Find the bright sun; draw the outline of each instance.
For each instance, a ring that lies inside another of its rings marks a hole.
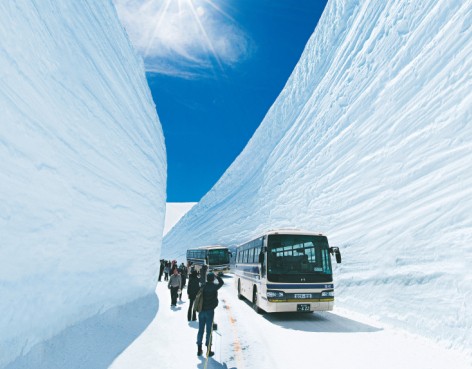
[[[216,18],[226,21],[234,22],[234,19],[230,16],[213,0],[162,0],[159,10],[156,14],[155,25],[152,30],[152,34],[148,38],[147,46],[144,54],[145,58],[149,55],[156,38],[162,37],[163,27],[164,22],[168,22],[171,18],[174,23],[173,25],[181,28],[180,32],[188,31],[198,33],[201,46],[205,51],[212,56],[218,65],[222,68],[222,63],[213,41],[208,29],[209,23],[214,22]]]

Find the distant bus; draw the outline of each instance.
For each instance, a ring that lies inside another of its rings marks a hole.
[[[197,270],[204,265],[208,265],[208,272],[212,271],[221,275],[230,271],[230,253],[228,247],[223,246],[219,245],[214,245],[210,246],[204,246],[187,250],[187,264],[195,265]]]
[[[253,309],[260,314],[261,310],[268,312],[307,312],[332,310],[334,305],[334,288],[332,272],[331,255],[335,255],[337,263],[341,263],[341,255],[338,247],[330,247],[326,236],[318,233],[298,230],[285,230],[281,229],[269,231],[237,247],[236,262],[234,267],[235,281],[239,299],[246,298],[252,302]]]

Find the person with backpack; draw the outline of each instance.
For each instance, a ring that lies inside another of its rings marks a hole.
[[[209,272],[206,277],[207,283],[201,287],[203,299],[201,309],[198,316],[199,324],[199,328],[197,336],[197,344],[198,348],[197,355],[200,356],[203,354],[202,345],[204,332],[206,328],[206,336],[207,356],[211,357],[215,354],[211,349],[211,339],[214,316],[214,310],[218,304],[218,290],[223,286],[224,282],[220,276],[216,276],[219,285],[214,284],[215,276],[214,272]]]
[[[196,312],[193,308],[194,302],[197,294],[200,288],[200,282],[199,284],[198,274],[196,270],[192,269],[189,278],[187,290],[189,300],[188,317],[188,321],[196,321]],[[193,309],[193,314],[192,312]]]

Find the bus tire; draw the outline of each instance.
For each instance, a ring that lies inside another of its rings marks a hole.
[[[261,313],[261,310],[257,304],[258,300],[257,294],[257,290],[255,286],[253,290],[253,295],[252,304],[254,311],[259,314]]]
[[[242,300],[243,299],[243,295],[241,293],[241,286],[240,279],[238,279],[238,299]]]

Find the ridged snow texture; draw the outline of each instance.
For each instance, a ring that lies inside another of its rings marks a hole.
[[[472,263],[472,90],[471,86],[472,54],[472,3],[468,1],[329,1],[321,19],[290,79],[245,149],[210,192],[180,221],[164,239],[162,256],[182,258],[188,246],[220,243],[234,245],[264,230],[277,227],[296,227],[325,232],[332,244],[340,247],[345,262],[335,270],[337,305],[378,316],[388,322],[454,346],[470,349],[472,345],[472,282],[470,267]]]
[[[35,343],[48,339],[65,328],[114,306],[132,301],[153,291],[164,222],[165,202],[166,161],[162,131],[145,77],[142,62],[133,50],[110,1],[15,0],[0,2],[0,321],[0,367],[21,353],[26,353]]]

